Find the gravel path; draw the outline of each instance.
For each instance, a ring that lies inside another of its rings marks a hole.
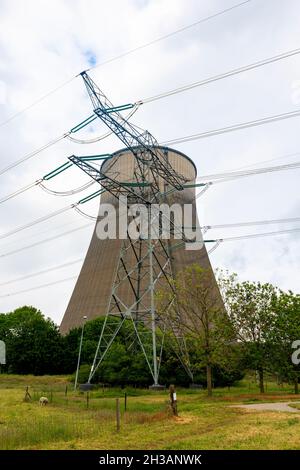
[[[289,406],[289,403],[283,402],[276,402],[274,403],[249,404],[233,405],[231,406],[233,407],[240,408],[257,411],[275,411],[286,412],[299,413],[300,411],[300,410]],[[296,402],[294,403],[298,403],[300,402]]]

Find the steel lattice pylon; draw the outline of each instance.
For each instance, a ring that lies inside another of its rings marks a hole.
[[[166,239],[163,232],[161,215],[159,211],[153,209],[162,202],[168,203],[168,192],[183,190],[186,179],[172,168],[168,160],[167,153],[162,151],[151,134],[138,128],[124,119],[119,112],[119,108],[113,106],[84,71],[82,75],[93,104],[95,113],[120,139],[133,155],[134,161],[133,179],[130,183],[121,181],[110,170],[108,161],[99,170],[92,163],[78,157],[73,156],[69,159],[100,184],[103,188],[118,200],[126,196],[125,209],[130,211],[133,204],[137,210],[140,204],[146,209],[148,230],[133,239],[127,228],[127,238],[122,241],[110,299],[90,374],[88,382],[92,380],[96,372],[121,329],[123,331],[128,323],[134,326],[127,338],[129,348],[137,341],[143,352],[154,382],[154,386],[159,386],[159,374],[164,342],[167,336],[186,371],[192,380],[192,375],[184,339],[178,327],[175,329],[169,312],[175,301],[174,289],[171,281],[173,277],[171,256],[172,240]],[[156,308],[155,292],[161,288],[170,292],[170,300],[165,306],[163,315],[159,315]],[[187,242],[181,228],[177,227],[174,221],[168,220],[172,234],[179,231],[182,240]]]

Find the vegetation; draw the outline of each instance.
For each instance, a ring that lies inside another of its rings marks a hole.
[[[23,307],[10,313],[0,315],[0,338],[6,342],[7,348],[7,364],[3,368],[4,372],[23,374],[49,374],[74,373],[77,363],[79,345],[81,332],[81,328],[75,328],[63,337],[59,334],[58,329],[52,321],[44,318],[40,311],[32,307]],[[129,322],[124,325],[94,378],[94,382],[98,382],[124,386],[129,384],[141,386],[146,386],[153,383],[143,354],[137,344],[128,350],[127,338],[133,328],[132,324]],[[90,369],[103,323],[103,317],[86,323],[82,351],[79,384],[87,381]],[[163,354],[160,378],[162,383],[167,384],[174,383],[184,385],[188,385],[190,381],[179,361],[170,348],[166,347]],[[238,369],[231,375],[221,368],[217,368],[214,385],[230,385],[242,376]],[[195,376],[195,380],[201,385],[205,386],[206,379],[202,369],[198,367],[198,372]],[[196,352],[194,352],[195,361],[199,360]]]
[[[59,373],[62,367],[63,349],[63,345],[58,328],[50,319],[45,319],[41,312],[35,308],[31,307],[23,307],[9,313],[0,315],[0,339],[6,343],[6,349],[7,365],[5,369],[10,372],[20,374],[26,374],[31,373],[36,375],[47,374]]]
[[[213,398],[208,398],[205,391],[177,388],[178,410],[179,414],[178,418],[172,416],[168,409],[168,391],[154,392],[147,389],[100,387],[90,393],[89,408],[87,408],[86,394],[73,391],[73,387],[64,376],[19,376],[1,374],[0,379],[0,449],[199,449],[300,449],[300,415],[270,411],[246,411],[231,405],[280,401],[293,401],[296,397],[292,392],[294,387],[284,384],[279,386],[267,376],[265,395],[260,394],[258,385],[254,380],[253,374],[234,387],[215,389]],[[115,397],[121,398],[121,430],[117,434],[115,419]],[[39,396],[48,396],[50,403],[46,407],[39,406]],[[27,384],[32,398],[31,402],[23,402]],[[124,411],[124,392],[127,392],[127,412]],[[68,389],[66,396],[66,384]]]
[[[206,271],[198,265],[192,265],[180,273],[174,281],[175,299],[161,291],[158,295],[160,316],[164,314],[167,304],[176,329],[184,334],[194,376],[194,382],[206,387],[209,397],[215,387],[230,386],[242,378],[248,370],[258,374],[261,394],[265,392],[264,375],[270,373],[277,377],[278,383],[285,381],[292,382],[297,394],[300,371],[300,367],[292,362],[293,342],[300,340],[300,296],[291,292],[285,293],[269,284],[264,284],[257,282],[238,282],[237,275],[220,275],[219,282],[226,310],[215,294],[216,286],[211,285]],[[7,364],[1,368],[5,373],[42,375],[47,374],[74,374],[77,362],[81,332],[81,328],[75,328],[62,338],[57,327],[50,319],[45,319],[41,312],[33,307],[24,306],[12,312],[0,315],[0,339],[5,341],[7,349]],[[113,344],[93,379],[95,383],[103,383],[116,386],[149,386],[152,381],[143,353],[137,344],[131,344],[127,337],[134,337],[132,322],[125,322]],[[100,318],[85,323],[79,382],[85,382],[88,378],[90,366],[93,360],[104,319]],[[190,381],[172,348],[167,336],[161,364],[160,373],[160,383],[187,386]],[[145,326],[140,325],[142,335],[149,338],[149,348],[151,348],[151,336]]]
[[[295,394],[299,394],[299,389],[300,367],[291,361],[291,346],[295,341],[299,341],[300,337],[300,295],[295,295],[291,292],[287,293],[282,292],[277,301],[274,307],[274,311],[275,317],[274,322],[274,326],[269,334],[272,346],[272,354],[273,360],[270,365],[270,369],[275,372],[280,380],[287,380],[294,383]]]
[[[238,283],[235,274],[227,278],[223,278],[221,283],[224,294],[226,309],[228,315],[234,338],[242,345],[242,349],[244,356],[244,360],[248,367],[258,372],[260,388],[260,392],[264,394],[264,373],[268,368],[270,360],[269,336],[274,324],[274,305],[276,304],[277,290],[272,285],[252,282],[246,282]]]
[[[238,370],[237,363],[234,371],[232,353],[234,348],[230,346],[228,340],[224,335],[224,330],[227,329],[228,319],[218,292],[218,286],[212,284],[210,273],[196,264],[194,264],[181,271],[173,282],[174,293],[162,291],[158,293],[160,315],[163,317],[166,309],[166,305],[169,305],[168,312],[176,329],[182,333],[187,340],[187,344],[192,362],[194,373],[201,372],[205,367],[206,373],[206,380],[208,396],[212,395],[213,382],[212,371],[222,370],[228,373],[229,369],[234,373]],[[215,374],[215,380],[219,377]]]

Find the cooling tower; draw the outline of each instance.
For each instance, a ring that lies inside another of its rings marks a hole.
[[[83,264],[60,327],[61,334],[65,334],[71,329],[82,325],[83,316],[87,316],[88,321],[107,314],[112,293],[112,287],[115,281],[118,263],[119,263],[122,240],[116,239],[98,239],[96,231],[96,223],[90,244]],[[193,251],[186,250],[184,244],[176,250],[172,250],[171,262],[172,273],[175,277],[177,273],[190,264],[197,263],[210,273],[212,285],[217,302],[223,305],[205,246],[199,250]],[[136,177],[135,170],[135,159],[132,153],[127,149],[123,149],[114,153],[111,158],[103,163],[101,169],[103,173],[112,175],[120,181],[135,181]],[[191,159],[179,151],[165,147],[159,147],[160,153],[166,158],[177,173],[183,176],[193,184],[197,175],[195,165]],[[193,208],[195,222],[196,213],[195,188],[191,187],[180,191],[173,191],[171,203],[178,203],[182,206],[189,203]],[[108,192],[101,194],[100,204],[110,203],[118,208],[118,200]],[[132,290],[124,285],[128,292],[122,292],[123,298],[131,305]],[[163,178],[158,176],[161,192],[167,192],[168,188]],[[145,277],[143,282],[148,282]],[[175,239],[169,242],[174,243]]]

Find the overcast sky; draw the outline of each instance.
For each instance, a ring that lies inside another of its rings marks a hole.
[[[100,64],[125,52],[240,2],[230,0],[0,0],[0,123],[91,65]],[[296,0],[253,0],[247,4],[146,48],[98,67],[89,73],[114,104],[123,104],[154,95],[300,46],[300,2]],[[77,275],[81,267],[80,263],[21,281],[3,284],[20,277],[84,258],[93,229],[92,224],[73,233],[15,253],[11,252],[89,223],[73,210],[1,240],[1,235],[22,225],[71,204],[92,191],[94,187],[83,193],[69,197],[55,197],[36,188],[0,205],[0,312],[7,312],[25,304],[36,306],[56,322],[60,323],[76,280],[16,295],[6,295]],[[142,106],[132,121],[150,131],[159,142],[241,122],[299,109],[300,101],[294,89],[300,84],[300,55],[243,74]],[[258,127],[178,145],[178,149],[191,157],[196,164],[199,176],[224,171],[300,161],[300,117]],[[201,225],[207,225],[295,217],[299,216],[299,170],[255,176],[213,186],[199,199],[198,210]],[[67,131],[93,112],[81,78],[78,77],[49,97],[0,128],[1,144],[1,169]],[[237,272],[242,280],[257,280],[273,283],[283,289],[299,292],[300,241],[298,232],[288,235],[224,243],[210,256],[213,267]],[[123,147],[114,136],[94,144],[86,145],[75,144],[66,139],[0,177],[0,198],[36,180],[65,161],[70,154],[85,155],[109,153]],[[65,191],[84,183],[88,179],[75,167],[47,184],[55,191]],[[210,231],[210,238],[271,231],[300,226],[287,224]],[[101,135],[105,130],[100,122],[80,134],[82,138]],[[97,200],[84,205],[84,210],[92,215],[97,215]]]

